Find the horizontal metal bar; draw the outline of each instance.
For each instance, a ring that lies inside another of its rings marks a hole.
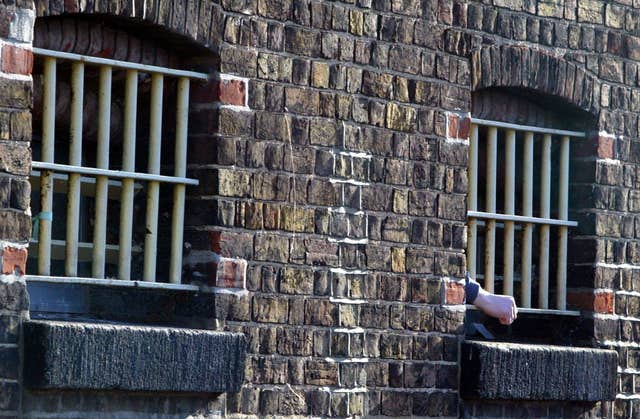
[[[88,64],[112,66],[118,68],[139,70],[144,72],[161,74],[179,77],[187,77],[192,79],[209,80],[209,74],[190,71],[173,69],[157,66],[121,61],[110,59],[89,56],[65,52],[49,50],[40,48],[33,48],[33,53],[37,55],[56,58],[83,62]]]
[[[562,220],[547,218],[529,217],[525,216],[511,215],[484,212],[472,211],[467,211],[467,217],[472,218],[492,220],[509,221],[520,223],[525,223],[549,225],[576,227],[579,223],[575,221]]]
[[[513,129],[517,131],[523,131],[565,136],[583,138],[587,136],[584,132],[572,131],[531,126],[521,125],[475,118],[471,118],[471,122],[478,125],[490,126],[507,129]]]
[[[32,168],[37,169],[54,171],[54,172],[77,173],[85,175],[100,176],[106,176],[110,178],[126,179],[130,179],[146,181],[155,181],[164,183],[194,185],[199,185],[198,179],[192,179],[184,177],[177,177],[125,171],[101,169],[85,167],[33,161]]]
[[[79,262],[91,262],[93,259],[92,255],[93,247],[93,243],[79,241],[77,248],[77,258]],[[65,254],[66,242],[63,240],[52,239],[50,244],[51,248],[51,260],[65,260]],[[107,263],[114,264],[118,264],[118,259],[119,245],[107,244],[105,247],[105,254]],[[39,245],[39,240],[31,239],[29,243],[30,245],[30,250],[38,251]],[[142,253],[143,249],[139,246],[133,246],[132,252],[137,254]]]
[[[53,191],[56,193],[60,193],[67,194],[68,174],[62,173],[52,173],[53,185]],[[95,186],[97,181],[95,177],[82,176],[80,179],[81,185],[81,196],[95,196]],[[122,188],[122,181],[118,180],[109,180],[108,184],[109,188],[109,199],[120,199],[120,192]],[[41,178],[41,172],[37,170],[32,170],[31,175],[32,178]],[[32,190],[36,191],[40,190],[40,182],[32,182]],[[134,187],[136,192],[142,189],[142,185],[140,183],[136,183]]]
[[[567,310],[545,309],[541,309],[527,308],[517,307],[518,314],[534,314],[554,315],[575,316],[577,317],[581,315],[581,312],[576,310]],[[473,305],[466,304],[467,309],[480,310]]]

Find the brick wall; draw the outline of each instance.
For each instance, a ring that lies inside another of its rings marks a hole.
[[[27,178],[30,167],[30,156],[29,143],[31,135],[31,75],[32,57],[30,52],[34,19],[33,2],[0,2],[0,258],[0,417],[18,417],[22,401],[21,383],[22,379],[21,321],[28,318],[28,297],[23,277],[25,271],[26,257],[25,243],[30,235],[31,225],[29,214],[29,185]]]
[[[243,391],[218,398],[209,414],[222,413],[350,416],[457,416],[460,409],[469,415],[501,416],[514,410],[627,417],[637,412],[636,395],[640,291],[637,279],[638,146],[640,14],[629,2],[502,0],[487,1],[369,0],[326,2],[317,0],[241,1],[214,2],[35,2],[38,17],[78,12],[110,14],[153,23],[213,50],[220,62],[205,63],[217,70],[218,80],[194,92],[189,170],[202,184],[188,193],[186,239],[192,248],[185,260],[190,277],[228,290],[217,295],[216,315],[222,328],[246,333],[250,351]],[[455,282],[465,272],[465,216],[468,121],[472,92],[489,87],[515,87],[535,90],[591,114],[597,122],[594,137],[575,168],[585,193],[579,203],[580,238],[572,247],[570,285],[576,291],[570,302],[594,319],[593,345],[619,351],[620,396],[614,404],[582,405],[466,403],[459,407],[457,354],[464,316],[460,287]],[[33,13],[29,4],[0,5],[0,155],[4,201],[0,237],[12,248],[3,250],[3,283],[23,290],[20,245],[29,238],[28,187],[24,181],[29,169],[30,44]],[[77,408],[89,412],[106,400],[155,405],[156,398],[82,395]],[[67,394],[28,394],[26,412],[39,412],[49,402],[65,409]],[[10,312],[0,311],[0,324],[16,325],[26,309],[24,301]],[[0,409],[17,411],[20,397],[16,389],[15,398],[0,399]],[[0,385],[18,386],[19,370],[14,367]],[[17,356],[16,333],[7,333],[9,356]],[[205,399],[191,399],[188,409],[201,409]],[[165,405],[178,402],[168,396]]]

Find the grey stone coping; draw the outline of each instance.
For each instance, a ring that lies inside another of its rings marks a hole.
[[[467,341],[462,343],[461,358],[461,393],[464,398],[538,400],[594,401],[607,400],[614,400],[616,394],[617,352],[610,350],[566,347],[546,345],[531,345],[495,342],[483,342]]]
[[[204,330],[57,321],[31,321],[25,323],[24,333],[25,355],[24,364],[25,382],[28,387],[50,389],[76,389],[214,393],[239,391],[243,382],[246,351],[245,337],[241,334]]]

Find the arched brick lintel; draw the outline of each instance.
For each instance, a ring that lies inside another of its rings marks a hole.
[[[209,49],[216,49],[219,43],[218,18],[220,14],[214,1],[174,0],[109,0],[105,1],[95,0],[35,0],[36,17],[56,16],[74,14],[110,16],[144,22],[162,27],[169,32],[185,37]]]
[[[472,90],[476,91],[481,89],[493,87],[506,87],[527,89],[551,96],[557,97],[581,109],[594,115],[598,115],[600,111],[600,82],[595,77],[576,65],[567,61],[561,57],[555,56],[543,51],[521,46],[504,45],[482,47],[472,53]]]

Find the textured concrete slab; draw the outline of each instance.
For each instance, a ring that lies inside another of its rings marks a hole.
[[[91,389],[113,389],[135,391],[194,392],[220,392],[239,391],[243,381],[246,346],[244,336],[240,334],[202,330],[72,322],[44,321],[25,322],[25,351],[24,374],[27,385],[36,388]]]
[[[585,348],[576,348],[556,346],[467,341],[462,343],[461,360],[461,391],[464,398],[539,400],[561,400],[584,401],[615,400],[616,391],[617,355],[616,351]]]

